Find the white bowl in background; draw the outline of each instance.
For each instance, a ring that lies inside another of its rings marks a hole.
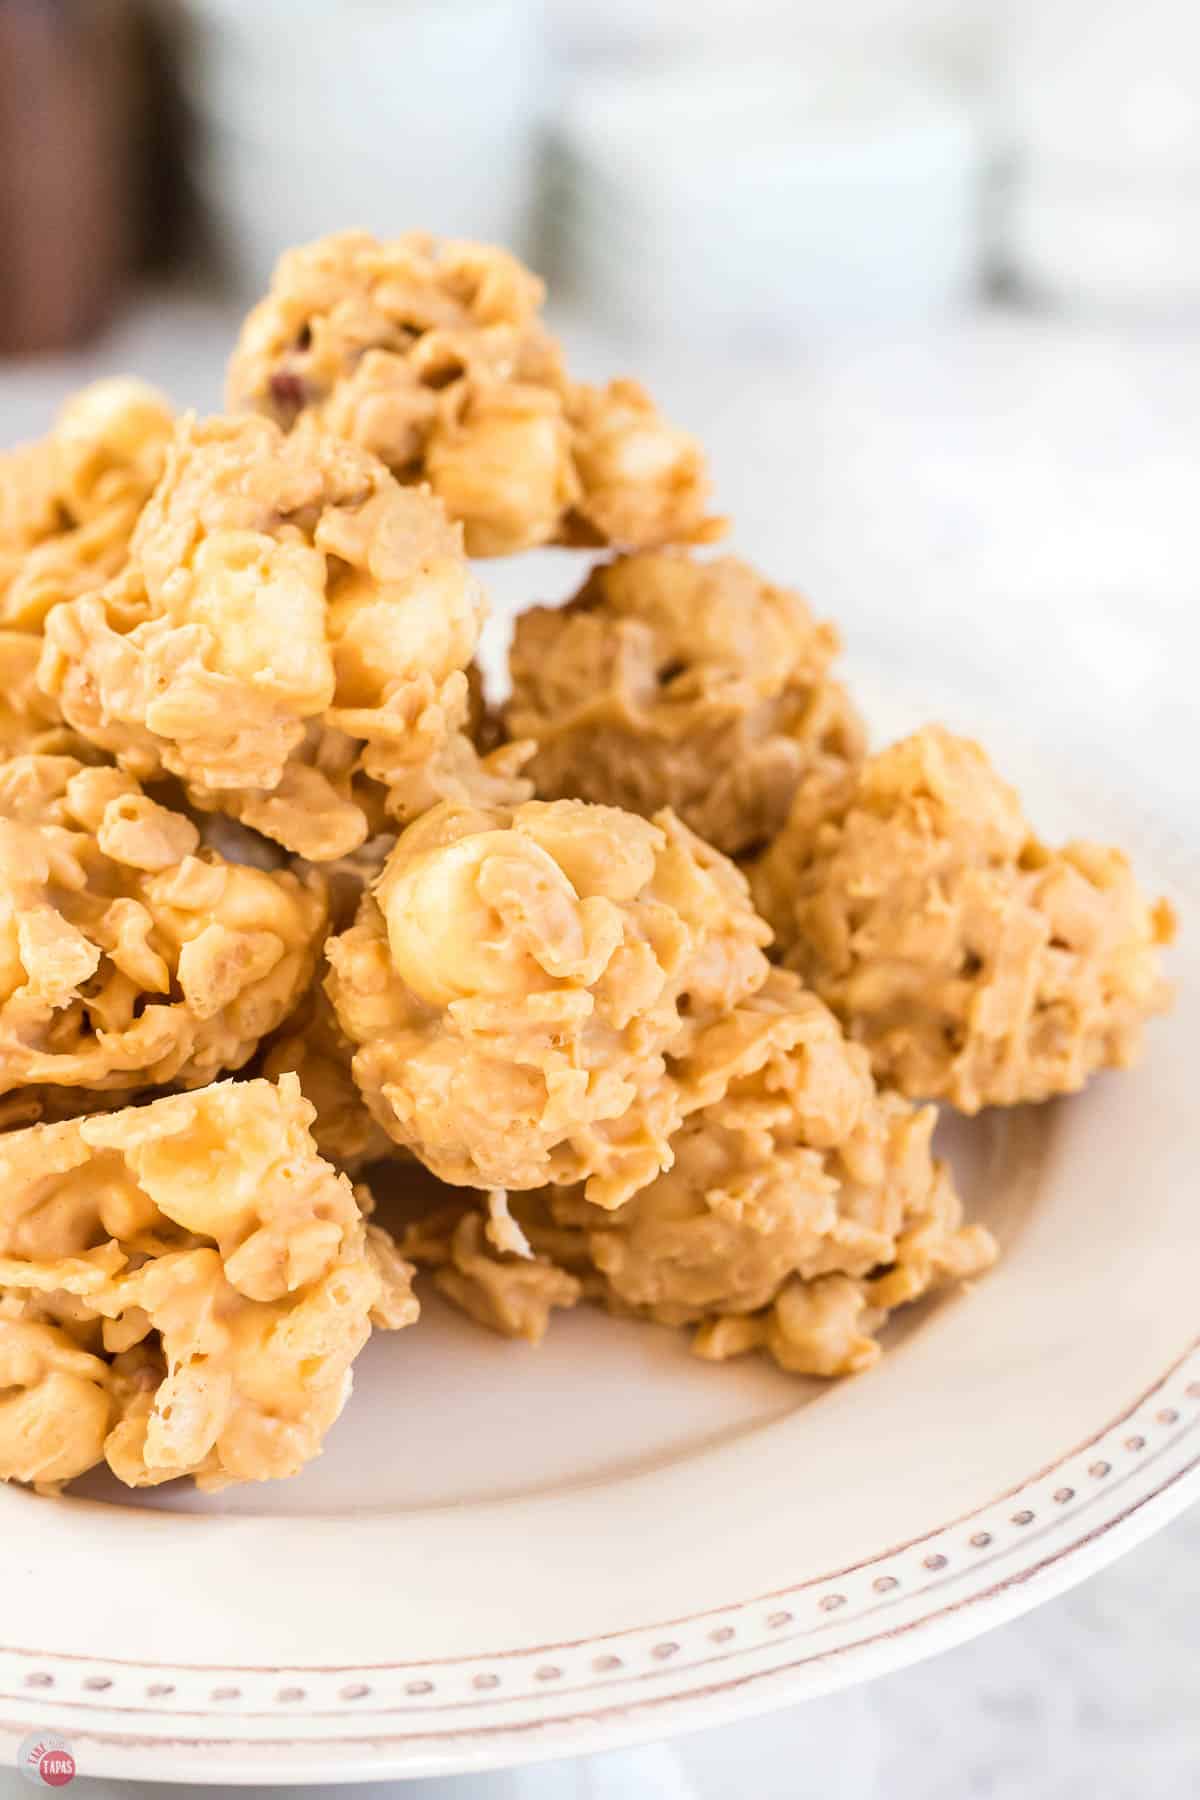
[[[780,68],[756,63],[728,68],[704,62],[669,71],[587,80],[570,91],[556,120],[557,160],[553,202],[562,274],[606,312],[670,328],[795,330],[869,319],[887,322],[933,316],[961,305],[976,284],[980,255],[980,155],[974,120],[961,102],[916,73],[818,64]]]
[[[231,0],[189,0],[182,75],[197,125],[190,170],[240,292],[260,291],[282,249],[328,231],[361,225],[388,236],[417,227],[525,246],[530,236],[547,61],[539,5],[493,0],[419,0],[392,8],[360,0],[334,7],[303,0],[294,9],[274,0],[253,8],[234,6]]]

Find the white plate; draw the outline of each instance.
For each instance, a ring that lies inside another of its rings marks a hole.
[[[1006,1246],[1002,1263],[968,1295],[952,1296],[901,1321],[882,1365],[858,1380],[817,1388],[753,1364],[713,1368],[691,1360],[672,1333],[581,1313],[560,1319],[540,1352],[488,1338],[434,1303],[417,1331],[374,1340],[362,1362],[356,1395],[321,1461],[295,1482],[211,1498],[157,1491],[133,1505],[115,1485],[54,1504],[11,1489],[0,1493],[4,1586],[0,1625],[0,1762],[32,1727],[64,1731],[84,1772],[185,1780],[308,1780],[463,1771],[597,1749],[740,1717],[868,1678],[982,1632],[1082,1578],[1200,1495],[1200,1354],[1197,1350],[1195,1170],[1200,1140],[1194,1073],[1200,975],[1192,932],[1173,959],[1181,996],[1136,1074],[1099,1079],[1081,1100],[953,1125],[944,1135],[974,1213],[992,1222]],[[1142,874],[1196,917],[1200,870],[1196,836],[1145,810],[1134,781],[1057,743],[1041,757],[1035,720],[985,730],[1007,773],[1039,787],[1028,796],[1047,831],[1104,832],[1134,848]],[[880,730],[938,711],[958,726],[980,718],[968,700],[895,704]]]

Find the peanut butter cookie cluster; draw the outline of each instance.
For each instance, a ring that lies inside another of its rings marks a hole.
[[[160,475],[174,422],[166,399],[144,383],[125,377],[98,381],[68,401],[47,438],[0,455],[0,626],[36,630],[57,602],[94,590],[122,568],[135,524]]]
[[[0,1102],[18,1103],[36,1116],[167,1083],[198,1087],[247,1063],[264,1036],[281,1025],[310,988],[326,931],[325,892],[313,879],[236,864],[202,847],[194,820],[148,796],[131,776],[113,766],[87,766],[65,756],[31,755],[0,763]]]
[[[55,608],[47,620],[38,680],[73,730],[144,780],[171,774],[183,782],[193,806],[222,810],[310,860],[333,860],[356,849],[379,823],[418,813],[443,791],[468,793],[477,758],[463,728],[469,711],[467,675],[484,612],[483,592],[462,556],[461,535],[427,491],[402,489],[378,461],[346,442],[306,428],[286,437],[265,419],[184,420],[171,441],[164,474],[135,528],[122,576],[98,592]]]
[[[667,423],[637,383],[619,379],[597,389],[569,377],[559,347],[540,321],[544,284],[504,250],[413,233],[389,243],[349,232],[291,252],[281,259],[268,295],[247,318],[229,370],[229,403],[263,413],[288,430],[302,417],[315,416],[326,429],[373,452],[403,481],[426,481],[463,528],[473,556],[500,556],[548,542],[609,543],[626,549],[702,540],[721,528],[706,516],[708,484],[703,454],[695,440]]]
[[[0,1139],[0,1476],[54,1489],[103,1461],[129,1486],[144,1486],[191,1474],[202,1489],[293,1474],[315,1455],[351,1391],[351,1365],[374,1324],[398,1328],[416,1316],[406,1266],[364,1220],[350,1183],[317,1157],[307,1127],[311,1114],[293,1076],[279,1081],[228,1082],[109,1114],[16,1131]]]
[[[57,702],[38,685],[37,672],[42,650],[42,639],[34,632],[0,629],[0,759],[22,752],[37,753],[70,752],[79,741],[66,729]]]
[[[679,1118],[682,1087],[672,1067],[709,1020],[721,1016],[766,979],[768,930],[754,912],[743,877],[667,812],[653,823],[614,809],[562,800],[487,811],[438,806],[403,833],[352,928],[329,941],[329,991],[340,1025],[355,1048],[353,1077],[382,1129],[448,1182],[484,1187],[531,1188],[552,1181],[584,1180],[593,1202],[618,1207],[670,1161],[669,1138]]]
[[[864,1050],[846,1040],[831,1013],[789,972],[773,969],[757,993],[698,1036],[682,1069],[686,1118],[672,1139],[667,1167],[613,1212],[596,1206],[581,1186],[508,1196],[516,1234],[498,1232],[493,1208],[448,1203],[410,1229],[404,1248],[416,1263],[434,1268],[438,1286],[484,1324],[509,1335],[541,1338],[552,1310],[585,1297],[668,1326],[694,1328],[693,1348],[717,1361],[761,1348],[791,1372],[832,1377],[864,1369],[880,1355],[876,1333],[892,1309],[989,1266],[996,1246],[982,1226],[962,1226],[962,1205],[947,1167],[930,1156],[934,1110],[876,1090]]]
[[[703,560],[677,551],[627,556],[594,569],[578,596],[563,608],[535,608],[518,619],[511,653],[512,693],[507,721],[514,736],[538,745],[528,771],[546,797],[573,795],[649,813],[668,805],[707,842],[737,857],[771,841],[783,826],[800,779],[813,770],[832,775],[858,763],[865,749],[865,731],[845,689],[828,674],[840,642],[833,626],[815,621],[800,595],[772,585],[739,559]]]
[[[754,872],[755,895],[789,961],[868,1050],[878,1081],[909,1096],[943,1098],[964,1112],[1075,1092],[1100,1068],[1129,1066],[1139,1054],[1145,1021],[1169,1004],[1158,952],[1175,929],[1169,906],[1146,902],[1121,851],[1084,841],[1049,849],[1034,836],[1014,791],[997,775],[979,745],[932,726],[875,756],[830,789],[817,781],[799,793],[791,818]]]
[[[295,1474],[321,1450],[370,1330],[414,1323],[413,1269],[485,1327],[537,1342],[556,1310],[585,1303],[682,1331],[710,1362],[760,1351],[786,1372],[833,1378],[870,1367],[895,1309],[982,1273],[997,1251],[931,1146],[938,1100],[964,1111],[1042,1100],[1135,1059],[1146,1020],[1169,1001],[1160,963],[1172,916],[1143,897],[1121,852],[1082,842],[1046,849],[978,746],[933,726],[876,755],[837,671],[838,632],[744,561],[699,551],[714,534],[703,454],[631,381],[581,385],[541,319],[542,283],[503,250],[412,235],[388,244],[350,233],[290,253],[245,325],[230,368],[228,415],[177,418],[154,391],[131,379],[97,383],[69,404],[46,439],[0,458],[0,1477],[48,1492],[100,1468],[133,1488],[188,1476],[204,1489]],[[472,561],[552,543],[597,551],[574,600],[518,619],[508,702],[484,692],[476,659],[488,603]],[[383,1190],[404,1197],[385,1230]]]

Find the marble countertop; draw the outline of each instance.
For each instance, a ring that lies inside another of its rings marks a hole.
[[[732,543],[777,578],[801,585],[847,636],[850,665],[954,660],[972,687],[1010,703],[1017,723],[1023,693],[1072,686],[1071,710],[1159,792],[1181,806],[1194,798],[1200,739],[1191,673],[1200,644],[1196,587],[1200,558],[1200,332],[1125,330],[995,312],[886,342],[860,337],[804,347],[752,346],[722,353],[612,343],[575,320],[563,321],[584,372],[636,366],[667,408],[711,445],[720,503],[737,521]],[[1200,1515],[1194,1512],[1077,1591],[952,1653],[865,1686],[764,1720],[641,1751],[464,1781],[433,1781],[402,1790],[425,1800],[791,1800],[825,1793],[849,1800],[1190,1800],[1200,1789],[1200,1715],[1193,1688],[1200,1661]],[[213,408],[233,323],[220,300],[150,297],[101,345],[82,356],[0,368],[0,442],[39,432],[62,395],[92,374],[125,366],[165,385],[179,403]],[[536,592],[526,563],[486,570],[503,608],[568,591],[577,575],[571,556],[549,552],[536,563]],[[72,1790],[98,1800],[131,1793],[131,1784],[81,1779]],[[0,1800],[30,1791],[13,1772],[0,1772]],[[374,1785],[321,1792],[376,1796],[401,1790]]]

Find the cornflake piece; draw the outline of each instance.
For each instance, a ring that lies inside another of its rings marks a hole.
[[[235,865],[211,850],[198,851],[199,835],[192,821],[149,798],[131,777],[114,768],[86,767],[70,757],[25,756],[0,764],[0,1093],[32,1089],[50,1108],[171,1080],[194,1087],[246,1062],[261,1040],[287,1017],[311,982],[326,924],[326,902],[320,879]]]
[[[672,1142],[674,1164],[615,1211],[603,1212],[577,1188],[511,1196],[512,1212],[535,1253],[533,1262],[493,1245],[479,1209],[448,1206],[411,1230],[403,1243],[415,1262],[433,1267],[440,1289],[482,1323],[511,1335],[541,1336],[551,1305],[568,1305],[582,1293],[612,1309],[676,1327],[695,1327],[696,1353],[715,1360],[763,1347],[787,1371],[828,1377],[858,1372],[879,1358],[878,1331],[891,1309],[985,1269],[995,1257],[995,1242],[982,1226],[966,1227],[949,1171],[929,1154],[935,1111],[874,1090],[865,1051],[845,1040],[832,1014],[787,971],[773,971],[763,988],[693,1046],[691,1061],[697,1095],[713,1077],[720,1096],[691,1112]]]
[[[311,988],[295,1015],[288,1020],[270,1046],[261,1066],[265,1075],[273,1079],[290,1072],[295,1075],[314,1113],[312,1131],[319,1153],[336,1168],[354,1174],[365,1164],[395,1153],[394,1143],[373,1117],[355,1083],[351,1070],[353,1047],[339,1027],[328,999],[320,987]]]
[[[666,423],[638,384],[622,380],[597,389],[572,382],[539,316],[545,290],[540,280],[502,249],[413,233],[384,244],[363,233],[345,233],[290,251],[279,261],[269,292],[244,322],[229,374],[229,404],[267,414],[287,429],[304,413],[314,413],[326,428],[372,450],[404,481],[427,480],[465,530],[470,555],[501,555],[549,541],[611,543],[630,548],[708,539],[723,527],[705,516],[708,484],[703,455],[695,440]]]
[[[1014,791],[997,776],[978,744],[930,726],[869,760],[859,774],[831,787],[815,782],[799,791],[789,823],[754,873],[755,895],[792,964],[869,1050],[877,1080],[915,1098],[944,1098],[965,1112],[1077,1091],[1098,1068],[1132,1064],[1140,1050],[1143,1022],[1170,1002],[1157,951],[1173,937],[1174,919],[1166,902],[1147,905],[1121,852],[1082,841],[1051,851],[1033,836]]]
[[[573,1307],[584,1293],[581,1281],[545,1255],[500,1250],[490,1240],[484,1215],[470,1202],[448,1205],[408,1229],[401,1241],[402,1253],[418,1266],[432,1270],[434,1283],[441,1293],[475,1322],[504,1336],[520,1338],[536,1345],[546,1334],[554,1309]]]
[[[83,1349],[63,1330],[39,1317],[8,1316],[0,1310],[0,1480],[17,1480],[51,1491],[100,1462],[114,1415],[109,1363]],[[5,1144],[13,1141],[0,1139],[0,1157]]]
[[[371,1115],[350,1073],[354,1048],[340,1028],[322,984],[327,968],[323,956],[313,983],[295,1012],[268,1044],[261,1071],[271,1079],[287,1071],[297,1075],[306,1100],[315,1108],[313,1135],[320,1154],[338,1168],[354,1174],[366,1163],[396,1155],[396,1146]],[[329,894],[331,931],[343,931],[353,923],[363,896],[379,876],[396,841],[394,833],[374,837],[355,852],[335,862],[319,865],[319,874]],[[303,875],[306,865],[298,863],[296,871]]]
[[[37,631],[51,606],[101,586],[122,567],[136,520],[160,475],[174,420],[166,400],[152,387],[127,377],[95,382],[68,401],[48,437],[0,456],[0,624]]]
[[[374,1323],[396,1326],[412,1322],[411,1272],[382,1232],[366,1227],[349,1183],[319,1159],[307,1128],[312,1116],[293,1077],[223,1084],[100,1117],[35,1127],[0,1138],[0,1477],[53,1490],[103,1459],[131,1487],[191,1474],[203,1489],[294,1474],[315,1455],[351,1390],[351,1365]]]
[[[329,990],[342,1030],[356,1046],[353,1075],[378,1123],[447,1182],[488,1187],[530,1188],[551,1180],[586,1180],[589,1197],[601,1205],[617,1205],[664,1167],[684,1099],[669,1059],[684,1058],[695,1033],[759,986],[768,971],[761,947],[769,936],[737,871],[665,811],[652,823],[611,808],[561,801],[482,811],[440,805],[402,834],[353,928],[328,942]]]
[[[832,625],[816,623],[800,595],[767,583],[749,565],[731,557],[705,563],[680,552],[630,556],[597,568],[566,608],[536,608],[518,618],[510,660],[514,692],[506,715],[513,735],[535,739],[538,749],[529,767],[538,793],[549,799],[571,795],[647,814],[669,805],[701,836],[728,855],[741,855],[770,841],[782,826],[800,778],[814,769],[834,775],[860,761],[866,747],[863,726],[845,691],[827,672],[841,644]]]
[[[39,679],[73,727],[143,781],[166,770],[184,781],[194,806],[222,810],[311,860],[331,860],[353,851],[392,814],[405,820],[443,794],[457,798],[491,777],[462,730],[469,704],[466,674],[484,613],[484,593],[462,555],[461,534],[427,492],[400,488],[378,461],[353,446],[304,428],[287,438],[265,419],[183,420],[173,440],[164,477],[141,517],[122,576],[97,595],[56,609],[48,619]]]
[[[42,647],[41,637],[34,633],[0,629],[0,760],[20,753],[69,751],[80,742],[63,724],[57,703],[38,688],[36,673]]]

